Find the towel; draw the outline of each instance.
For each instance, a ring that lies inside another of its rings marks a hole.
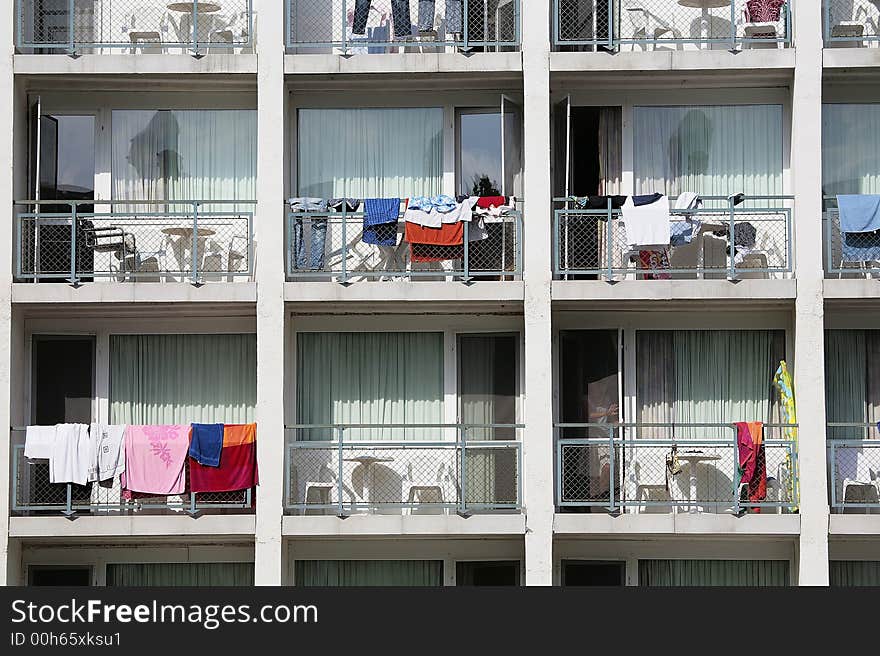
[[[698,194],[691,192],[682,192],[677,198],[674,206],[676,210],[680,210],[685,212],[689,210],[693,210],[698,208],[703,204]]]
[[[222,452],[222,457],[218,467],[207,467],[194,460],[190,460],[190,488],[193,493],[206,492],[225,492],[249,489],[258,484],[258,477],[256,457],[256,424],[234,425],[226,424],[224,428]]]
[[[89,426],[85,424],[57,424],[49,462],[50,483],[73,483],[79,485],[85,485],[89,480],[89,474],[91,462],[92,448],[89,437]]]
[[[88,430],[92,449],[91,463],[89,475],[89,480],[99,482],[114,478],[125,470],[125,455],[124,440],[126,425],[112,425],[93,423]]]
[[[51,458],[56,431],[56,425],[50,426],[29,426],[26,428],[25,447],[24,454],[26,458],[37,459],[47,459]]]
[[[486,209],[503,206],[507,204],[507,198],[504,196],[484,196],[477,199],[477,208]]]
[[[185,465],[189,444],[190,425],[134,425],[127,427],[125,435],[125,471],[123,475],[122,486],[127,498],[131,497],[131,492],[160,495],[169,495],[182,494],[186,487]]]
[[[739,483],[747,485],[748,499],[753,502],[760,502],[766,498],[767,484],[765,446],[763,442],[763,422],[736,422],[738,455],[738,466],[737,471],[740,476]],[[760,508],[751,508],[755,512],[759,512]]]
[[[662,196],[654,202],[639,206],[634,203],[634,197],[628,198],[622,209],[623,220],[628,244],[632,247],[641,246],[668,245],[671,239],[669,205],[668,197]]]
[[[187,455],[204,466],[218,467],[220,463],[224,432],[224,424],[203,424],[193,423],[189,450]]]
[[[363,233],[363,242],[368,244],[384,246],[395,246],[397,242],[397,225],[400,208],[400,198],[389,198],[387,199],[365,199],[364,204]]]
[[[843,233],[842,246],[842,262],[867,262],[880,261],[880,231],[868,233]]]
[[[838,195],[837,199],[840,219],[840,230],[844,233],[862,233],[880,230],[880,195],[858,194],[860,195]]]

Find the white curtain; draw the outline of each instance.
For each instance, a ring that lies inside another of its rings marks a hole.
[[[780,560],[740,560],[659,559],[655,560],[639,560],[639,585],[643,587],[664,586],[735,586],[748,587],[785,586],[789,585],[789,562]]]
[[[443,170],[443,116],[441,108],[396,108],[392,109],[300,109],[298,120],[298,189],[301,196],[329,198],[336,197],[372,198],[377,197],[406,197],[441,194]]]
[[[139,424],[186,424],[192,422],[244,423],[253,421],[256,401],[256,338],[255,334],[197,335],[168,334],[164,335],[110,335],[110,423]]]
[[[378,333],[297,333],[297,424],[438,424],[443,422],[443,334],[438,332],[400,332]],[[441,429],[355,429],[346,431],[345,438],[351,440],[441,439]],[[331,430],[303,430],[298,439],[331,440],[337,437]]]
[[[121,200],[255,200],[256,156],[256,111],[249,110],[113,110],[112,115],[112,161],[113,199]],[[229,211],[230,206],[206,206],[203,211]]]
[[[252,586],[254,582],[254,564],[250,562],[231,562],[227,563],[143,563],[107,564],[106,583],[109,587],[131,586],[135,587],[152,586],[195,586],[204,587],[227,586]]]
[[[732,105],[728,106],[639,106],[634,108],[634,154],[635,194],[659,192],[672,196],[689,191],[705,196],[726,196],[740,191],[748,195],[773,195],[782,193],[783,147],[782,107],[778,105]]]
[[[880,194],[880,104],[825,104],[823,108],[822,130],[823,194],[831,196],[839,194]]]

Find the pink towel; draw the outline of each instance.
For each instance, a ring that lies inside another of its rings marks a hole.
[[[186,486],[185,464],[190,440],[190,425],[149,425],[145,426],[131,425],[126,429],[125,440],[125,471],[121,480],[123,491],[130,493],[125,497],[130,498],[132,492],[161,495],[184,494]]]

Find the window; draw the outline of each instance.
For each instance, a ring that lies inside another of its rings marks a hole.
[[[520,586],[520,563],[516,561],[461,561],[456,563],[456,586]]]
[[[295,585],[300,587],[323,586],[404,586],[427,587],[443,585],[443,562],[438,560],[297,560],[294,567]]]
[[[823,108],[822,131],[823,173],[823,195],[852,194],[880,194],[880,104],[825,104]]]
[[[880,418],[880,330],[828,330],[825,335],[826,388],[827,421],[835,423],[866,423],[868,427],[828,427],[828,438],[857,440],[880,437],[876,426]]]
[[[92,200],[95,196],[95,117],[90,115],[47,115],[40,116],[39,133],[39,200]],[[43,207],[46,211],[65,212],[70,210],[69,206],[59,205],[57,209]],[[84,205],[79,208],[86,212],[92,211],[92,206]]]
[[[562,561],[562,586],[625,586],[625,563],[621,561]]]
[[[522,126],[521,111],[517,103],[503,95],[500,108],[461,109],[458,113],[457,145],[458,149],[457,178],[457,193],[464,195],[490,196],[495,195],[521,195],[522,173]]]
[[[689,191],[705,196],[726,196],[740,191],[748,195],[778,195],[782,193],[783,147],[782,107],[778,105],[731,105],[727,106],[638,106],[633,109],[635,193],[640,194],[662,192],[672,196]]]
[[[227,563],[141,563],[108,564],[106,572],[106,583],[107,587],[176,586],[254,586],[254,564],[250,562],[229,562]]]
[[[298,115],[298,146],[297,169],[299,194],[303,196],[328,198],[341,197],[369,198],[374,197],[406,197],[441,194],[443,171],[443,111],[439,108],[395,108],[391,109],[300,109]]]
[[[28,585],[33,586],[91,586],[92,571],[90,566],[86,565],[65,566],[43,565],[28,565]]]
[[[863,586],[880,587],[880,561],[832,561],[830,563],[830,585],[844,587]]]
[[[750,587],[789,586],[789,562],[777,560],[667,560],[639,560],[639,585],[644,587],[665,586],[741,586]]]

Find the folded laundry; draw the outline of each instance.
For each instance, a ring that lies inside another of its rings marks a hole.
[[[228,492],[249,489],[258,484],[258,473],[256,457],[256,424],[249,424],[224,425],[222,456],[218,467],[208,467],[190,459],[190,488],[193,493],[206,492]]]
[[[191,429],[190,425],[132,425],[127,427],[125,434],[125,471],[122,476],[123,497],[131,498],[131,492],[161,495],[183,494],[186,486],[185,466]]]
[[[92,423],[89,429],[89,433],[92,449],[91,463],[89,476],[89,480],[99,482],[113,479],[125,471],[125,457],[124,438],[126,429],[126,425],[112,425],[97,423]]]
[[[73,483],[79,485],[85,485],[89,480],[89,475],[92,451],[87,424],[57,424],[49,462],[49,477],[51,483]]]
[[[838,195],[837,198],[841,233],[865,233],[880,230],[880,195],[858,194]]]
[[[207,424],[193,423],[188,455],[202,465],[215,467],[219,466],[224,434],[224,424]]]
[[[51,458],[56,432],[56,425],[49,426],[27,426],[26,430],[24,454],[26,458],[37,459],[47,459]]]

